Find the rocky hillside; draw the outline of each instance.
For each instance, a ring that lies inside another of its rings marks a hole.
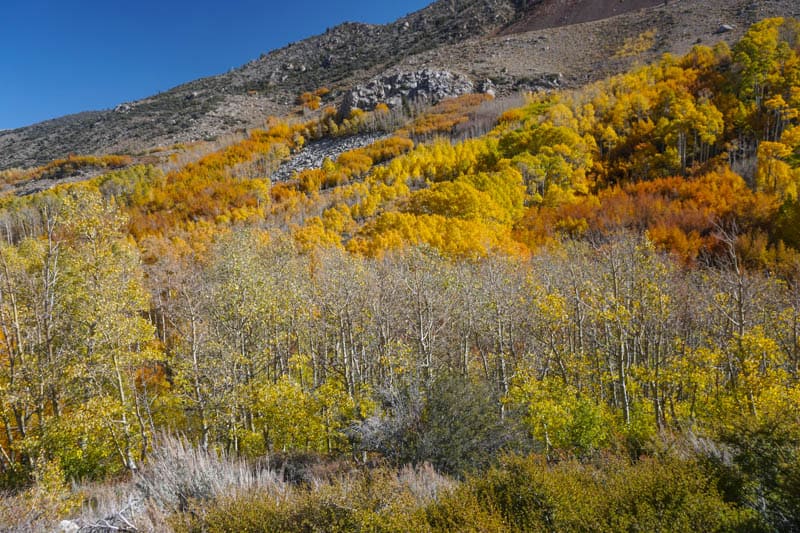
[[[215,137],[226,132],[259,124],[270,114],[282,114],[290,109],[295,97],[301,92],[325,86],[335,89],[347,88],[403,58],[438,46],[491,32],[515,20],[516,12],[512,0],[440,0],[391,24],[379,26],[354,23],[343,24],[318,35],[264,55],[231,72],[194,81],[149,98],[121,104],[113,110],[77,114],[18,129],[0,133],[0,168],[37,165],[69,153],[120,152],[138,151],[155,146]]]
[[[408,73],[445,72],[462,86],[507,93],[535,88],[579,85],[666,51],[682,52],[694,42],[737,38],[741,29],[763,16],[800,15],[800,8],[791,0],[671,0],[666,4],[658,0],[439,0],[426,8],[386,25],[343,24],[318,35],[264,55],[233,71],[217,76],[197,80],[151,97],[118,105],[115,109],[82,113],[0,133],[0,169],[38,165],[71,153],[136,153],[157,146],[211,138],[237,130],[261,125],[266,115],[288,113],[298,93],[323,87],[332,89],[326,98],[339,103],[354,86],[375,88],[375,79],[384,90],[386,79],[407,79]],[[623,53],[626,42],[650,30],[653,42],[633,53]],[[729,34],[714,34],[722,23],[734,26]],[[620,18],[597,20],[624,12]],[[392,93],[388,97],[402,97],[402,93]]]
[[[635,65],[653,61],[665,53],[683,55],[695,44],[713,45],[721,40],[733,44],[750,25],[763,18],[779,16],[800,16],[800,3],[789,0],[669,0],[666,4],[661,0],[653,7],[625,12],[613,17],[564,26],[551,19],[553,25],[542,29],[526,30],[532,19],[527,15],[490,38],[473,38],[454,45],[445,45],[402,60],[391,70],[414,71],[421,68],[458,70],[477,80],[491,79],[499,94],[516,91],[580,86],[626,70]],[[537,13],[546,18],[553,4],[571,4],[578,9],[594,2],[553,0],[539,2],[529,7],[527,13]],[[635,7],[638,3],[622,0],[598,0],[598,4]],[[591,15],[594,11],[588,8],[572,14]],[[638,4],[653,3],[649,0],[641,0]]]

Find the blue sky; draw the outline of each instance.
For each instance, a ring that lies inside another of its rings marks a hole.
[[[315,34],[344,21],[379,23],[391,21],[428,4],[431,0],[406,0],[402,2],[355,0],[331,1],[309,0],[300,1],[242,0],[135,0],[127,2],[116,0],[0,0],[0,129],[9,129],[80,111],[110,108],[119,103],[145,97],[194,79],[227,71],[276,48]]]

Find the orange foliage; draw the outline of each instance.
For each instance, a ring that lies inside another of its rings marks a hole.
[[[371,159],[376,164],[386,161],[409,151],[414,147],[413,141],[404,137],[395,136],[379,140],[365,147],[358,150],[358,151]]]
[[[360,150],[353,150],[342,153],[337,159],[335,164],[348,176],[357,178],[362,176],[373,166],[373,159]]]
[[[449,133],[455,126],[469,121],[469,115],[483,103],[493,98],[486,94],[468,94],[458,97],[445,100],[434,106],[431,110],[420,117],[410,126],[410,132],[417,136],[429,136],[441,133]]]
[[[311,110],[316,110],[320,108],[321,102],[321,96],[315,93],[309,92],[305,92],[298,96],[296,100],[297,105],[307,108]]]
[[[298,194],[296,184],[290,183],[277,183],[271,188],[270,193],[273,202],[280,203],[288,200]]]
[[[555,239],[559,233],[577,237],[588,232],[610,233],[623,228],[647,231],[651,240],[660,248],[674,253],[686,261],[692,262],[703,249],[712,249],[717,245],[716,224],[734,220],[741,229],[764,227],[776,214],[779,206],[778,201],[772,196],[752,192],[741,177],[726,168],[720,171],[712,172],[695,179],[671,177],[606,189],[597,195],[579,199],[576,203],[554,207],[531,208],[516,227],[515,236],[529,246],[537,246]]]
[[[131,164],[133,159],[129,156],[123,155],[85,156],[70,155],[66,158],[55,160],[43,166],[27,171],[23,171],[14,175],[13,180],[5,180],[9,184],[28,180],[43,179],[61,179],[76,175],[82,170],[95,169],[101,170],[122,168]]]
[[[161,392],[168,390],[170,386],[168,371],[166,364],[162,363],[151,363],[137,369],[135,373],[135,384],[138,391],[146,391],[150,394]]]
[[[263,208],[269,203],[268,184],[264,179],[243,180],[231,177],[229,170],[237,165],[252,160],[255,156],[268,154],[277,144],[292,146],[294,133],[300,128],[277,122],[265,131],[258,130],[253,132],[250,137],[221,151],[210,154],[166,176],[163,184],[154,187],[147,198],[131,207],[130,220],[130,231],[138,240],[146,235],[164,232],[201,220],[208,220],[218,223],[224,223],[263,217]]]

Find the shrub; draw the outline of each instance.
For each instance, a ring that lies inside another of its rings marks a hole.
[[[720,479],[720,487],[729,499],[757,511],[763,520],[777,531],[792,531],[800,522],[800,426],[796,413],[781,413],[781,416],[765,416],[759,419],[743,418],[721,431],[720,438],[722,445],[727,447],[730,457],[719,457],[705,456],[706,460]]]
[[[368,531],[398,532],[430,530],[427,523],[425,505],[431,504],[430,494],[414,494],[422,478],[439,486],[450,486],[441,477],[426,468],[420,470],[404,469],[399,472],[381,468],[357,471],[330,482],[320,481],[312,486],[293,489],[282,498],[275,498],[258,490],[252,492],[222,497],[210,502],[199,502],[187,513],[176,517],[173,522],[178,531],[196,532],[258,532],[289,531],[306,532],[316,531],[335,532]],[[441,514],[443,520],[454,513],[448,510],[457,507],[457,500],[449,500]],[[436,491],[446,499],[449,493]],[[472,509],[480,509],[476,504]]]
[[[513,531],[710,531],[757,530],[758,522],[752,512],[725,501],[718,492],[713,479],[703,474],[697,463],[675,459],[647,459],[633,463],[624,459],[608,457],[593,465],[571,461],[549,466],[539,457],[510,457],[505,459],[501,467],[493,469],[484,477],[470,480],[469,485],[488,510],[496,509]]]
[[[154,448],[147,466],[138,476],[136,484],[143,495],[165,510],[172,511],[184,510],[190,501],[206,500],[240,491],[259,490],[269,493],[280,494],[286,489],[275,473],[264,468],[252,467],[242,460],[234,460],[212,451],[207,452],[194,447],[183,439],[172,437],[162,437]]]
[[[384,415],[371,417],[359,425],[355,430],[363,450],[378,452],[396,465],[430,463],[437,469],[448,474],[460,475],[487,468],[502,450],[507,448],[526,449],[525,438],[511,417],[502,420],[499,400],[487,384],[472,382],[459,375],[445,374],[436,379],[424,393],[412,387],[384,392]]]

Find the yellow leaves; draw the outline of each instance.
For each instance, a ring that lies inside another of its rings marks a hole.
[[[483,172],[475,174],[464,174],[455,181],[470,184],[478,190],[484,192],[490,196],[492,200],[504,213],[503,218],[510,222],[514,222],[522,216],[524,210],[525,190],[521,173],[507,162],[501,162],[496,172]]]
[[[385,181],[418,177],[423,177],[431,181],[439,181],[452,180],[461,175],[475,173],[481,164],[490,160],[496,148],[496,141],[490,138],[467,140],[457,144],[452,144],[448,141],[440,139],[429,145],[420,145],[407,154],[397,159],[397,164],[388,168],[398,173],[390,177],[383,173],[375,175]]]
[[[324,248],[330,246],[341,247],[341,236],[337,233],[327,228],[325,224],[319,217],[310,217],[303,226],[293,226],[291,233],[300,248],[307,251],[320,247]]]
[[[701,346],[694,350],[685,353],[685,356],[676,362],[677,368],[685,370],[685,373],[680,374],[681,379],[685,379],[687,382],[703,386],[714,384],[717,380],[718,376],[713,374],[725,363],[725,356],[723,352],[716,348]]]
[[[30,508],[36,510],[36,521],[45,519],[54,523],[66,516],[70,516],[81,508],[83,495],[78,492],[74,492],[67,482],[59,459],[55,458],[47,460],[42,454],[37,463],[33,475],[35,484],[20,495]]]
[[[707,46],[695,45],[680,61],[680,65],[684,68],[690,68],[698,70],[708,70],[714,68],[717,61],[717,55],[713,49]]]
[[[521,375],[514,382],[507,401],[524,406],[528,409],[528,419],[534,436],[546,445],[548,449],[573,450],[582,453],[590,452],[602,446],[609,437],[613,422],[609,413],[602,405],[596,404],[559,378],[547,377],[541,380],[529,375]]]
[[[592,165],[591,152],[594,148],[594,139],[580,137],[574,129],[545,122],[530,129],[515,132],[505,135],[500,141],[500,147],[506,157],[513,158],[512,162],[521,173],[532,200],[536,203],[545,203],[552,206],[570,200],[576,194],[585,194],[588,190],[586,178],[586,169]],[[552,106],[557,111],[559,106]]]
[[[783,160],[792,154],[792,150],[783,143],[765,141],[759,144],[758,153],[758,166],[756,174],[757,190],[776,195],[780,198],[794,200],[798,195],[798,182],[800,182],[800,170],[793,168]]]
[[[623,44],[615,54],[615,57],[621,58],[639,55],[650,50],[655,45],[656,29],[650,29],[634,37],[630,37],[626,38]]]
[[[567,303],[565,299],[562,295],[552,292],[548,292],[543,297],[536,300],[536,304],[538,311],[544,318],[549,319],[551,329],[555,330],[562,322],[568,319],[567,307]]]
[[[359,390],[355,399],[350,397],[340,381],[334,378],[324,381],[318,388],[311,390],[305,387],[291,375],[283,375],[276,382],[264,383],[257,388],[255,407],[268,439],[268,448],[272,451],[287,451],[300,450],[322,452],[330,452],[332,447],[338,449],[346,444],[346,438],[343,432],[348,420],[369,415],[376,407],[370,399],[368,390]],[[307,362],[294,363],[295,368],[306,368]]]
[[[795,126],[791,126],[785,129],[782,135],[780,142],[794,151],[800,150],[800,125]]]
[[[668,380],[678,386],[684,387],[688,394],[685,407],[689,416],[695,416],[714,421],[744,415],[760,416],[768,412],[774,413],[787,407],[787,401],[792,403],[792,393],[797,387],[796,380],[786,373],[778,343],[759,326],[747,331],[741,337],[733,336],[724,347],[700,347],[689,351],[673,361],[667,375]]]
[[[328,94],[330,90],[324,87],[312,92],[305,92],[299,95],[296,100],[296,104],[313,111],[319,109],[322,101],[322,97]]]
[[[319,191],[326,178],[326,173],[321,169],[305,169],[295,176],[300,186],[300,190],[308,194]]]
[[[697,106],[694,114],[690,117],[693,129],[697,132],[702,142],[710,145],[714,143],[723,132],[724,124],[724,119],[722,114],[712,102],[706,100],[700,102]]]
[[[426,244],[436,248],[446,254],[458,257],[482,257],[492,250],[500,249],[519,254],[522,248],[511,240],[509,230],[479,221],[456,218],[449,218],[439,215],[387,212],[365,225],[347,245],[347,249],[355,253],[370,256],[379,256],[387,250],[401,249],[411,245]]]
[[[339,235],[350,234],[356,230],[356,224],[352,217],[350,208],[344,203],[337,203],[336,205],[324,211],[322,217],[323,226],[327,229]]]
[[[790,120],[797,117],[797,110],[790,109],[788,105],[781,94],[776,94],[767,100],[764,104],[767,109],[781,115],[783,119]]]
[[[313,398],[305,392],[301,386],[289,376],[284,375],[275,383],[266,384],[259,389],[255,407],[260,413],[269,439],[268,448],[273,451],[310,450],[322,450],[325,435],[324,424]]]
[[[508,223],[511,219],[497,205],[489,194],[477,190],[469,184],[461,182],[442,182],[433,184],[430,188],[413,192],[409,197],[407,210],[411,213],[419,215],[438,215],[469,220],[481,220]]]

